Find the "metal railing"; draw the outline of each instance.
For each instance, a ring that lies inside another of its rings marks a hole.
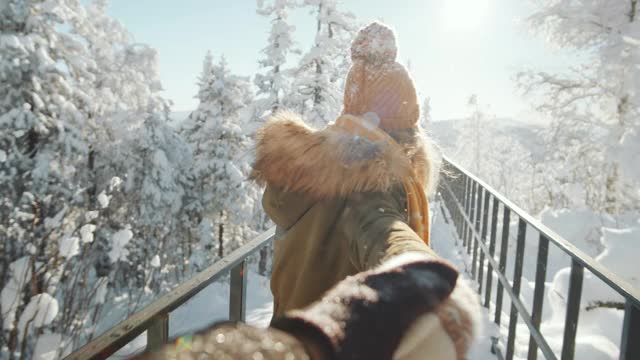
[[[230,270],[229,319],[235,321],[244,321],[246,308],[247,268],[247,258],[251,255],[265,246],[273,239],[275,228],[271,228],[253,240],[234,251],[230,254],[145,307],[71,354],[64,359],[82,360],[95,359],[105,359],[147,330],[147,350],[153,350],[158,348],[169,341],[169,316],[172,312]]]
[[[550,244],[565,252],[571,259],[571,270],[561,359],[573,359],[579,314],[584,269],[586,268],[625,299],[624,319],[621,331],[620,359],[640,359],[640,292],[542,224],[482,181],[446,158],[444,162],[450,176],[444,176],[440,183],[439,193],[461,240],[472,258],[472,275],[479,285],[479,293],[484,296],[484,306],[488,308],[492,302],[493,274],[497,276],[494,322],[499,326],[501,322],[503,296],[505,291],[511,302],[505,357],[495,342],[491,349],[501,358],[512,359],[515,351],[516,326],[519,316],[529,329],[530,335],[528,353],[528,360],[536,360],[539,350],[548,359],[557,359],[540,330],[549,248]],[[245,319],[247,277],[246,272],[246,261],[248,257],[269,243],[273,238],[276,229],[272,228],[136,313],[70,355],[66,359],[105,359],[147,330],[147,349],[154,350],[169,341],[169,314],[230,270],[229,319],[241,321]],[[522,278],[526,232],[528,226],[539,231],[535,284],[532,311],[528,311],[519,296]],[[518,216],[518,224],[513,283],[509,281],[506,274],[510,224],[513,216]],[[499,259],[495,259],[500,208],[502,208],[502,231],[499,252]],[[484,275],[485,263],[488,271]]]
[[[620,359],[640,359],[640,292],[628,283],[535,219],[485,183],[445,157],[444,164],[449,173],[441,179],[439,192],[457,232],[472,259],[471,274],[478,284],[478,291],[482,298],[484,292],[483,305],[488,308],[492,302],[493,274],[497,276],[494,322],[500,327],[504,291],[509,296],[511,303],[505,357],[494,340],[491,350],[501,358],[513,359],[515,349],[516,327],[519,317],[528,327],[530,335],[527,359],[536,360],[539,350],[548,359],[558,359],[540,331],[548,257],[550,245],[560,249],[570,257],[571,263],[562,349],[560,356],[561,360],[574,359],[576,336],[578,328],[584,269],[588,270],[624,299],[624,318],[621,331]],[[532,310],[528,311],[520,297],[527,227],[537,230],[539,234]],[[514,216],[518,217],[515,258],[512,283],[508,280],[506,270],[510,223]],[[499,252],[499,259],[495,259],[500,208],[502,208],[502,231]],[[485,263],[488,271],[484,275]]]

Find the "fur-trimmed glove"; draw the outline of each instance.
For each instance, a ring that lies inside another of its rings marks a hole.
[[[369,360],[382,359],[392,359],[407,332],[415,321],[422,316],[433,312],[451,293],[456,285],[458,273],[452,266],[441,260],[430,258],[422,254],[407,256],[400,256],[375,269],[357,274],[342,281],[335,287],[326,293],[321,300],[302,310],[291,311],[281,318],[273,321],[273,327],[303,338],[309,339],[322,348],[326,359],[365,359]]]

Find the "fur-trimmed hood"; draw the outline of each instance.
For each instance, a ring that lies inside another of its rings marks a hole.
[[[266,124],[258,131],[256,138],[256,158],[251,177],[260,183],[267,183],[287,191],[305,193],[316,199],[321,199],[348,195],[359,192],[386,191],[403,179],[410,177],[413,170],[428,191],[434,187],[438,171],[438,161],[434,161],[434,148],[426,136],[418,129],[395,130],[389,132],[401,146],[397,148],[383,142],[378,142],[350,134],[330,126],[322,130],[316,130],[306,125],[298,115],[288,112],[279,112],[267,120]]]

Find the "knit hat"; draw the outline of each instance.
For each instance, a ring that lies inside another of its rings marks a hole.
[[[375,113],[380,122],[379,126],[386,130],[411,128],[415,126],[419,118],[419,107],[415,87],[412,80],[404,66],[396,62],[397,50],[394,31],[382,23],[374,22],[359,31],[351,47],[351,56],[353,64],[348,74],[345,86],[343,114],[362,116],[368,113]]]

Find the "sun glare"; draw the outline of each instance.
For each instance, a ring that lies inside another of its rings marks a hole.
[[[442,7],[442,13],[441,17],[443,26],[446,31],[457,32],[466,32],[475,30],[484,24],[488,13],[491,0],[444,0]]]

